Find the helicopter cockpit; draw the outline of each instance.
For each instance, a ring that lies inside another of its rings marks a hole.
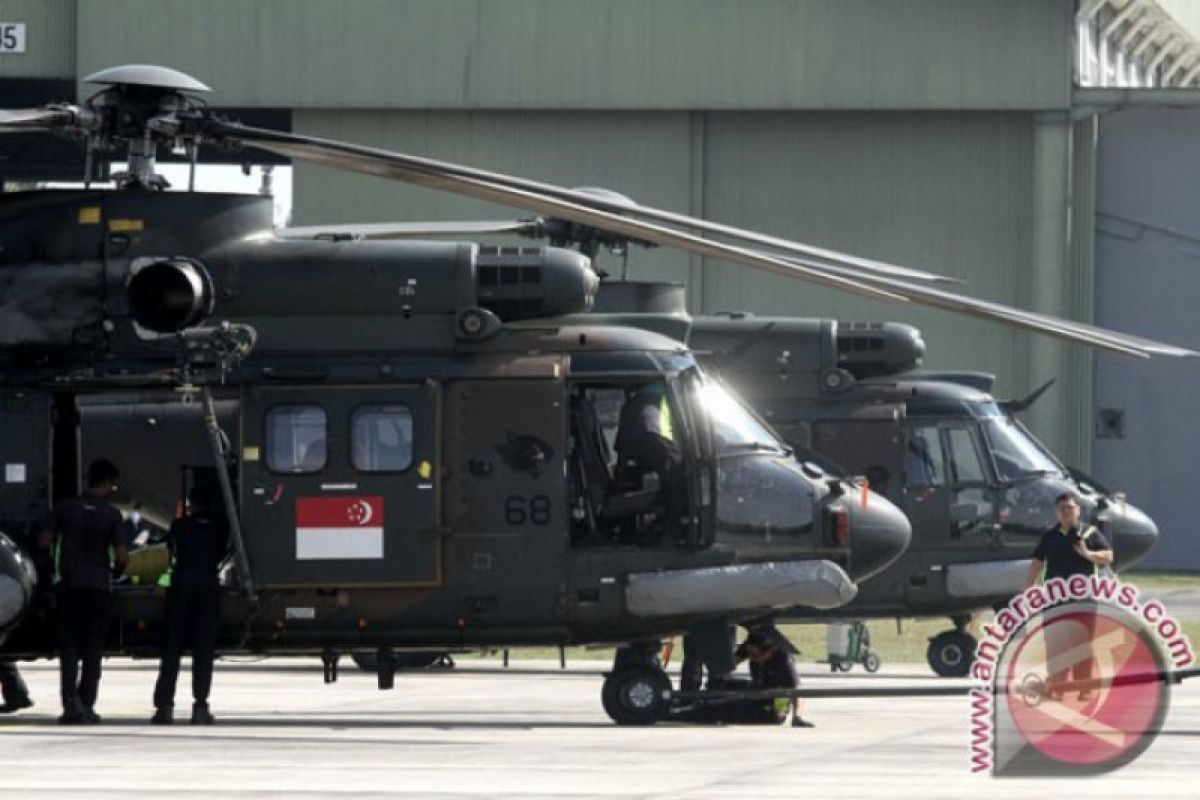
[[[1000,482],[1017,482],[1035,476],[1052,476],[1065,477],[1067,473],[1065,468],[1051,453],[1016,417],[1004,411],[994,402],[980,404],[978,416],[985,439],[989,445]]]
[[[950,532],[950,541],[1028,556],[1038,537],[1054,520],[1046,513],[1060,494],[1071,491],[1079,497],[1085,522],[1103,527],[1117,545],[1120,569],[1138,561],[1153,545],[1158,533],[1152,522],[1139,510],[1065,466],[1028,429],[1008,407],[967,387],[941,384],[947,396],[907,403],[908,429],[904,459],[905,490],[930,508],[929,495],[942,491],[951,493],[946,529]]]
[[[721,382],[693,367],[668,378],[641,376],[578,381],[571,390],[571,481],[573,488],[573,543],[577,546],[708,547],[720,542],[745,548],[777,546],[788,537],[812,537],[822,500],[832,492],[823,474],[809,474],[813,467],[796,462],[789,447]],[[673,452],[684,469],[629,469],[622,461],[622,441],[629,439],[630,408],[647,395],[658,398],[651,409],[657,430],[640,434],[659,440],[661,448]],[[696,525],[705,513],[713,514],[710,524]],[[672,505],[685,510],[681,518],[672,513]]]

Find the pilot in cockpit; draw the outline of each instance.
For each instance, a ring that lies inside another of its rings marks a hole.
[[[618,486],[626,489],[639,487],[643,476],[652,472],[658,474],[661,496],[670,525],[675,525],[687,512],[687,498],[682,454],[673,431],[670,403],[663,382],[652,381],[642,385],[629,397],[621,411],[615,446],[617,460],[615,480]]]

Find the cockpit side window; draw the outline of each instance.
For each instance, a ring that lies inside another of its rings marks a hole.
[[[938,428],[932,425],[915,426],[910,433],[904,457],[904,473],[906,486],[944,486],[946,482],[946,471],[943,457]]]
[[[984,469],[978,442],[971,430],[965,427],[956,426],[946,428],[946,442],[949,458],[951,480],[956,484],[986,483],[988,479]]]

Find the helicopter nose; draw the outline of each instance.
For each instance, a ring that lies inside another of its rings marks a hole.
[[[1109,507],[1110,529],[1114,554],[1114,567],[1118,572],[1129,568],[1144,558],[1158,542],[1159,534],[1158,528],[1152,519],[1139,509],[1131,505],[1117,503]]]
[[[866,579],[882,571],[902,555],[910,544],[912,533],[910,522],[902,511],[881,495],[870,491],[865,504],[856,501],[848,505],[850,536],[850,560],[848,574],[856,582]]]

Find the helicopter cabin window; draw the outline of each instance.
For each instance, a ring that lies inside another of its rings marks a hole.
[[[969,429],[962,427],[951,427],[946,430],[946,441],[948,449],[952,480],[956,484],[986,483],[987,479],[977,441]]]
[[[398,472],[408,469],[412,465],[413,447],[413,419],[411,409],[403,405],[367,405],[354,410],[351,421],[353,467],[361,472]]]
[[[292,473],[313,473],[321,471],[327,463],[328,420],[325,410],[315,405],[280,405],[269,410],[266,417],[266,461],[268,468],[275,472]]]
[[[938,428],[934,426],[919,426],[912,429],[904,455],[904,469],[905,481],[908,486],[945,486],[945,469]]]

